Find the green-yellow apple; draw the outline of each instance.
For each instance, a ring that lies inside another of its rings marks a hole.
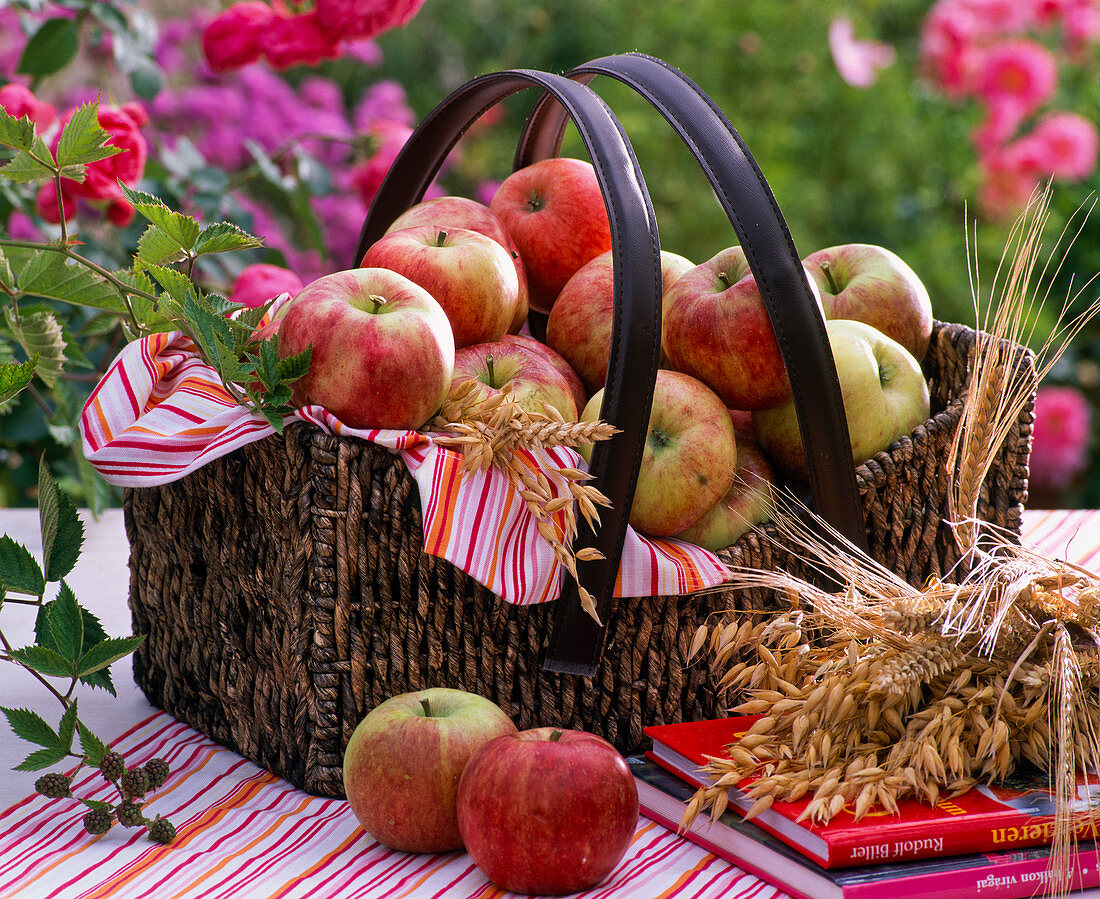
[[[367,249],[362,261],[364,267],[386,268],[402,274],[428,291],[442,306],[450,322],[457,347],[500,339],[511,325],[518,294],[518,282],[515,266],[506,249],[494,240],[474,231],[458,228],[448,230],[427,226],[416,226],[386,234]]]
[[[526,895],[562,895],[593,888],[606,879],[625,854],[636,832],[639,808],[636,786],[628,765],[616,749],[604,739],[588,732],[542,727],[500,737],[483,746],[468,763],[460,782],[457,807],[460,831],[471,858],[489,880],[508,891]]]
[[[294,384],[293,397],[297,405],[320,404],[347,425],[358,428],[418,429],[438,410],[449,390],[455,357],[453,334],[444,309],[426,290],[399,274],[385,269],[362,268],[325,275],[306,286],[290,303],[279,327],[279,354],[285,357],[313,348],[308,372]]]
[[[730,247],[684,274],[672,285],[665,297],[663,331],[670,367],[692,375],[710,386],[728,406],[744,411],[780,406],[791,398],[791,388],[782,355],[760,292],[741,247]]]
[[[359,823],[375,840],[391,848],[408,852],[443,852],[458,849],[463,845],[457,822],[457,794],[464,767],[477,750],[494,739],[517,731],[515,725],[497,705],[476,694],[448,688],[432,688],[394,696],[374,708],[358,723],[346,748],[343,760],[343,779],[346,796]]]
[[[835,320],[825,323],[840,384],[854,461],[858,466],[876,453],[884,450],[929,417],[930,405],[929,389],[918,362],[905,348],[873,327],[853,320]],[[781,473],[798,482],[808,481],[808,469],[793,401],[783,406],[753,413],[754,430],[763,450]]]
[[[606,380],[612,329],[614,296],[613,259],[610,250],[589,261],[570,278],[561,291],[547,320],[546,333],[547,343],[563,357],[580,376],[590,394],[603,387]],[[694,267],[684,256],[661,250],[662,286],[663,297],[679,277]],[[662,364],[666,361],[662,352]]]
[[[578,413],[572,390],[562,374],[546,356],[511,342],[498,341],[463,347],[456,351],[451,393],[463,385],[472,382],[479,396],[490,396],[500,392],[507,384],[513,398],[523,410],[545,415],[544,404],[554,407],[566,421],[576,421]]]
[[[504,223],[520,253],[527,272],[530,308],[548,314],[561,289],[572,274],[588,261],[611,248],[610,226],[601,190],[593,166],[585,160],[559,157],[539,161],[513,172],[500,185],[490,203],[490,208]]]
[[[542,355],[550,361],[566,380],[574,397],[578,411],[584,408],[588,398],[588,394],[579,376],[564,358],[550,347],[530,336],[523,334],[509,334],[501,338],[501,342],[513,343]]]
[[[695,523],[727,493],[733,482],[737,459],[737,446],[732,420],[724,404],[706,385],[689,375],[658,369],[638,479],[628,520],[635,529],[650,536],[659,537],[679,534]],[[600,390],[592,396],[581,415],[581,420],[599,420],[604,392]],[[590,460],[592,448],[589,444],[579,450]]]
[[[819,289],[826,319],[852,319],[868,324],[900,343],[919,361],[926,355],[933,324],[933,310],[927,290],[912,268],[893,252],[880,246],[864,244],[847,244],[819,250],[802,261]]]
[[[528,294],[526,273],[522,259],[510,235],[497,215],[486,205],[465,197],[455,196],[445,196],[425,200],[411,207],[398,217],[387,229],[387,233],[414,226],[429,225],[439,229],[460,228],[478,232],[494,240],[507,250],[516,267],[519,288],[516,305],[509,331],[517,332],[526,320],[528,312]]]
[[[734,482],[725,496],[697,522],[675,537],[716,552],[732,545],[751,528],[772,518],[775,506],[775,473],[767,458],[751,435],[737,431],[737,462]]]

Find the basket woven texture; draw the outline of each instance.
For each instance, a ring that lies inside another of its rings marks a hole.
[[[766,592],[721,590],[694,597],[649,597],[618,601],[599,671],[592,680],[542,671],[539,660],[551,630],[554,603],[523,607],[505,603],[448,562],[424,554],[418,491],[402,462],[384,448],[298,423],[165,486],[126,490],[124,511],[131,552],[130,600],[136,633],[148,635],[134,656],[135,679],[153,703],[312,794],[343,796],[341,759],[354,727],[369,709],[395,693],[443,685],[477,692],[497,702],[520,728],[555,725],[598,732],[626,752],[643,744],[643,726],[721,715],[729,697],[719,697],[711,670],[686,661],[692,634],[711,612],[726,608],[769,609],[776,600]],[[943,464],[959,416],[975,332],[960,325],[937,324],[924,366],[931,383],[933,418],[856,470],[874,556],[915,584],[953,564],[958,556],[945,520],[947,482]],[[1014,425],[982,494],[979,516],[1018,534],[1027,487],[1027,464],[1033,415],[1030,405]],[[809,575],[799,558],[774,544],[765,525],[723,553],[726,562]],[[1020,347],[1013,376],[1035,383],[1033,356]]]

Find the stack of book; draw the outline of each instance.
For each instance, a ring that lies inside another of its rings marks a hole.
[[[1024,776],[999,787],[978,787],[959,797],[942,800],[934,806],[913,800],[899,800],[899,815],[873,810],[858,822],[846,808],[823,827],[796,821],[809,800],[776,803],[749,823],[740,818],[754,802],[741,789],[730,790],[729,810],[714,822],[706,812],[700,815],[682,835],[792,895],[808,899],[880,899],[885,896],[930,897],[937,899],[1011,899],[1044,895],[1050,888],[1050,862],[1054,807],[1043,775],[1038,772],[1031,783]],[[725,748],[746,732],[756,718],[744,717],[650,727],[645,732],[653,741],[652,751],[628,759],[637,784],[643,814],[671,829],[678,829],[686,806],[704,779],[705,756],[724,756]],[[1100,887],[1100,851],[1089,827],[1088,839],[1079,839],[1073,853],[1073,890]],[[1082,808],[1100,795],[1100,782],[1080,786]]]

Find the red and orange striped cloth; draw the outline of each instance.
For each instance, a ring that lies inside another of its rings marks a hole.
[[[189,338],[176,334],[157,334],[126,346],[86,402],[80,424],[85,456],[107,481],[122,486],[151,486],[171,482],[236,449],[275,433],[261,415],[235,402],[222,386],[216,373],[199,359]],[[299,408],[288,420],[306,420],[333,433],[358,437],[382,445],[400,456],[417,483],[424,512],[425,551],[448,560],[507,601],[525,605],[558,597],[564,573],[552,550],[537,532],[535,520],[503,475],[496,471],[462,475],[460,455],[416,431],[358,430],[347,427],[320,406]],[[729,573],[713,553],[681,541],[648,539],[629,528],[616,588],[617,597],[674,595],[692,592],[724,581]],[[526,456],[530,466],[584,467],[584,461],[570,448],[553,448]]]

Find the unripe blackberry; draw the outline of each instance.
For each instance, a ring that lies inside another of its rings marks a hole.
[[[97,808],[88,811],[83,818],[84,829],[90,834],[96,835],[105,833],[110,827],[112,823],[112,815],[107,809]]]
[[[148,777],[144,769],[140,767],[134,767],[126,770],[121,779],[119,786],[124,798],[142,798],[149,788]]]
[[[99,767],[104,776],[109,780],[114,781],[118,780],[124,774],[126,770],[124,757],[119,752],[109,751],[103,755]]]
[[[170,771],[169,765],[163,758],[154,758],[145,763],[144,768],[148,779],[149,789],[153,790],[157,789],[165,783],[169,775]]]
[[[166,844],[172,842],[176,835],[176,830],[169,820],[162,818],[158,816],[154,821],[150,823],[148,830],[149,838],[159,843]]]
[[[129,801],[124,801],[117,806],[115,812],[117,819],[122,826],[129,828],[141,826],[146,823],[140,807]]]
[[[71,779],[66,775],[56,772],[51,772],[38,778],[35,783],[35,790],[43,796],[54,799],[71,797]]]

